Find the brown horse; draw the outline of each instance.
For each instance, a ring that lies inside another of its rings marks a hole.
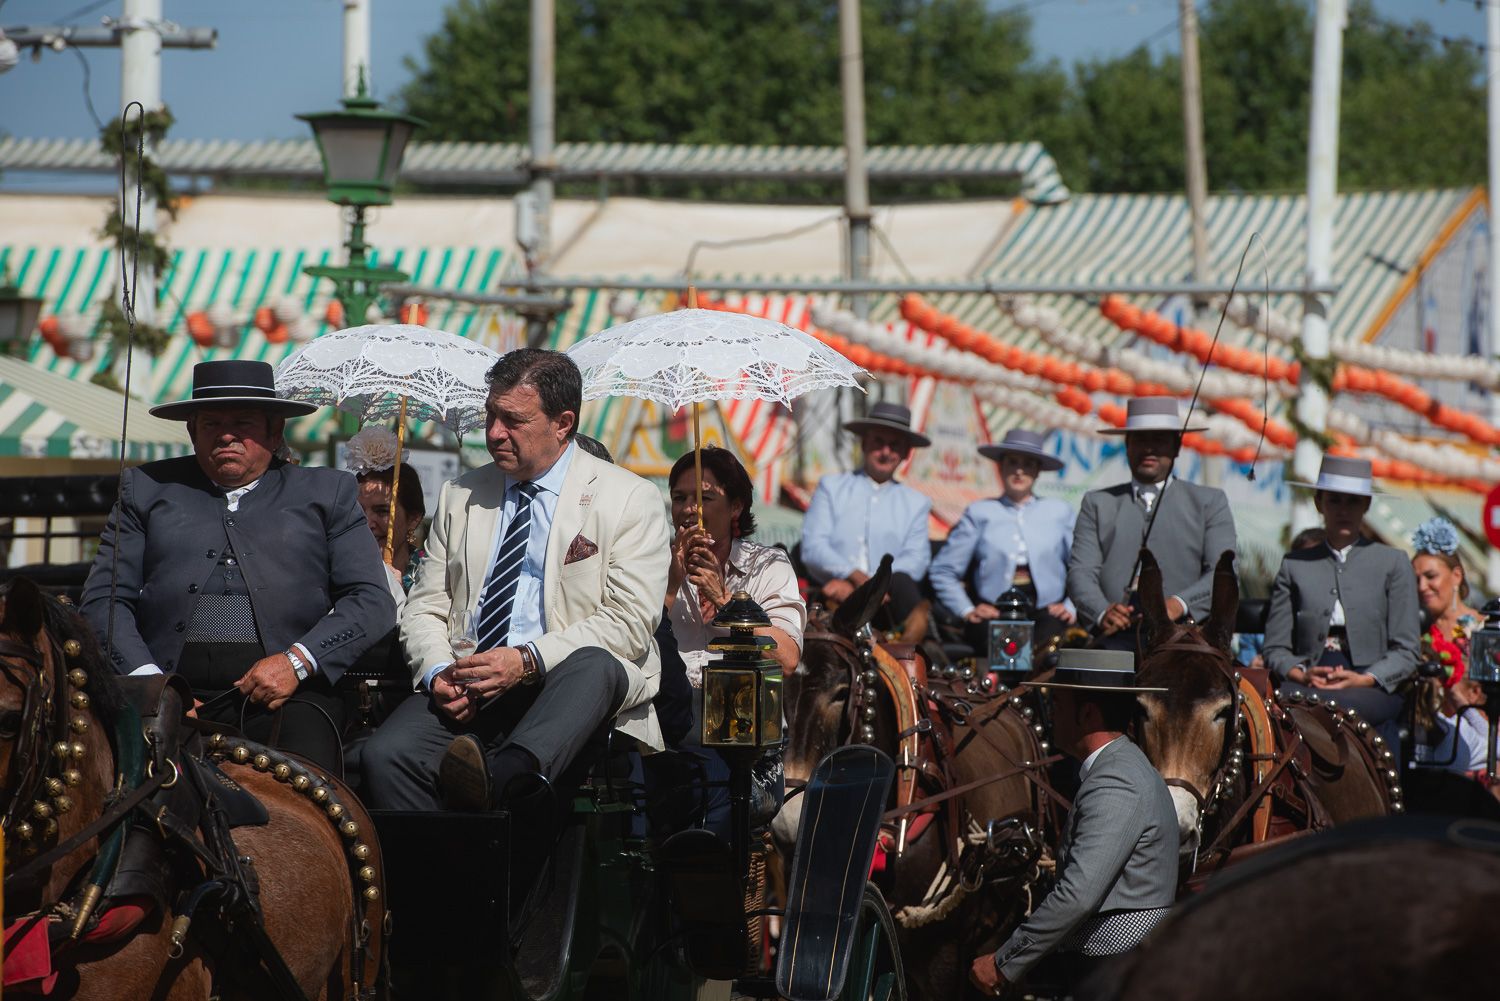
[[[1493,916],[1500,911],[1500,823],[1406,816],[1366,821],[1285,843],[1263,856],[1215,876],[1203,893],[1178,906],[1140,948],[1084,985],[1077,998],[1122,1001],[1263,1001],[1363,1001],[1374,998],[1445,999],[1481,996],[1494,978]]]
[[[921,653],[898,644],[872,642],[864,629],[885,591],[879,572],[828,620],[813,623],[805,633],[802,664],[786,681],[788,728],[785,771],[789,788],[800,784],[824,755],[843,744],[868,743],[886,752],[899,766],[892,807],[917,806],[901,817],[889,817],[880,844],[885,868],[874,876],[895,915],[911,998],[952,999],[968,995],[967,970],[974,956],[997,947],[1024,912],[1052,811],[1028,776],[1043,777],[1034,765],[1044,757],[1043,745],[1020,701],[975,681],[934,677],[910,699],[913,682],[905,672],[907,664],[922,678],[927,668]],[[792,840],[800,800],[792,798],[777,820],[778,840]],[[903,639],[925,632],[922,608],[902,628]],[[949,800],[922,809],[919,803],[945,789],[962,791]],[[914,735],[907,717],[913,704],[921,715]],[[896,703],[903,695],[910,700],[905,711]]]
[[[29,921],[52,942],[50,964],[58,979],[50,997],[69,999],[157,999],[161,1001],[281,996],[265,987],[262,974],[248,975],[238,946],[256,935],[241,919],[230,929],[218,919],[222,898],[207,897],[190,927],[175,921],[180,944],[174,943],[174,917],[140,898],[103,899],[77,936],[70,931],[88,896],[79,892],[104,845],[104,836],[91,836],[24,885],[12,886],[12,875],[88,829],[119,795],[114,721],[126,708],[118,685],[89,628],[73,610],[19,578],[10,585],[0,616],[0,775],[4,775],[6,856],[5,923],[7,930]],[[233,739],[211,741],[226,775],[266,807],[269,823],[234,828],[232,849],[257,889],[263,929],[304,997],[331,1001],[372,997],[382,978],[385,913],[381,891],[381,860],[371,820],[348,788],[308,766],[254,753]],[[193,884],[172,886],[173,909],[180,913]],[[130,837],[157,837],[146,822],[138,824]],[[6,968],[10,974],[18,936],[7,945]],[[187,775],[170,760],[173,785]],[[116,740],[138,740],[138,730],[120,732]],[[208,863],[188,855],[199,871]]]
[[[1400,794],[1393,756],[1368,724],[1330,701],[1280,703],[1272,695],[1265,673],[1234,667],[1229,650],[1239,600],[1232,552],[1224,553],[1216,566],[1211,615],[1202,626],[1174,624],[1168,616],[1160,571],[1150,552],[1142,550],[1139,592],[1143,615],[1141,638],[1144,652],[1137,680],[1141,686],[1167,688],[1164,694],[1140,694],[1143,717],[1139,733],[1141,748],[1167,781],[1177,809],[1184,863],[1221,864],[1232,847],[1399,810]]]

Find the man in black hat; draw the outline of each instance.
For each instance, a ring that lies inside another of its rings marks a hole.
[[[152,408],[152,415],[186,422],[195,454],[128,469],[84,588],[81,611],[101,639],[116,669],[123,674],[178,672],[192,685],[202,719],[244,725],[246,735],[304,755],[331,769],[338,769],[343,710],[331,687],[364,650],[393,628],[397,618],[377,546],[358,504],[356,479],[341,470],[297,466],[277,459],[286,418],[309,414],[315,406],[277,398],[271,365],[257,361],[224,360],[196,364],[191,399]]]
[[[926,574],[931,555],[928,532],[931,502],[924,494],[894,480],[895,472],[910,458],[913,448],[930,446],[930,439],[912,430],[910,409],[895,403],[876,403],[865,418],[848,421],[844,428],[860,435],[863,469],[823,477],[809,506],[802,528],[801,560],[826,599],[841,603],[878,567],[884,554],[894,557],[889,590],[892,616],[902,621],[921,600],[919,583]]]
[[[1175,398],[1149,397],[1129,400],[1125,426],[1100,433],[1123,435],[1132,481],[1086,493],[1081,504],[1068,563],[1067,590],[1081,617],[1107,644],[1133,650],[1138,616],[1132,605],[1140,549],[1150,547],[1161,568],[1171,619],[1205,618],[1211,601],[1214,568],[1223,552],[1237,549],[1234,520],[1224,491],[1178,479],[1173,472],[1184,432],[1204,431],[1203,427],[1184,426]]]
[[[1027,980],[1035,986],[1073,986],[1104,962],[1137,946],[1165,915],[1175,899],[1178,873],[1179,830],[1175,808],[1164,779],[1125,733],[1137,711],[1137,693],[1166,691],[1135,685],[1134,655],[1126,651],[1062,649],[1054,672],[1030,682],[1052,694],[1052,736],[1058,748],[1081,763],[1080,782],[1057,852],[1057,879],[1052,889],[997,951],[976,957],[971,966],[971,981],[985,994],[999,996],[1009,984]]]

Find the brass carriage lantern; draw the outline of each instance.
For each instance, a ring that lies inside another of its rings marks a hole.
[[[1480,683],[1489,705],[1493,706],[1500,697],[1500,598],[1489,601],[1482,610],[1485,617],[1483,626],[1471,635],[1465,677]],[[1497,742],[1500,738],[1500,714],[1491,712],[1487,738],[1486,771],[1487,780],[1492,784],[1497,780]]]
[[[989,670],[1006,674],[1027,675],[1031,672],[1035,610],[1029,597],[1023,590],[1013,586],[996,599],[995,606],[1001,614],[989,622]]]
[[[770,637],[756,634],[754,630],[772,625],[766,613],[745,591],[737,591],[714,619],[712,625],[730,630],[729,636],[711,641],[707,648],[723,656],[706,664],[703,673],[702,745],[721,748],[763,749],[781,744],[783,737],[783,675],[779,664],[768,655],[777,645]]]
[[[1485,617],[1483,625],[1471,635],[1466,673],[1467,677],[1482,684],[1500,684],[1500,597],[1486,604],[1482,610]]]

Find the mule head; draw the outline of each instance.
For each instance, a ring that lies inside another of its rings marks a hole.
[[[806,781],[821,758],[851,739],[853,727],[849,703],[856,672],[865,672],[862,634],[885,600],[891,574],[892,557],[886,554],[874,574],[842,603],[831,617],[810,621],[805,632],[802,658],[796,671],[786,677],[783,703],[787,719],[787,742],[784,752],[784,774],[789,785]],[[771,825],[778,844],[789,850],[795,836],[801,800],[795,797],[783,808]],[[908,627],[917,628],[909,618]]]
[[[1186,855],[1197,851],[1205,806],[1214,795],[1235,736],[1236,690],[1229,654],[1238,603],[1238,586],[1233,566],[1234,552],[1223,553],[1215,569],[1211,615],[1202,625],[1173,624],[1169,619],[1159,566],[1149,551],[1142,551],[1139,593],[1144,614],[1142,630],[1142,658],[1137,677],[1139,686],[1166,688],[1166,692],[1141,693],[1138,697],[1143,713],[1139,736],[1142,749],[1168,783],[1178,817],[1182,852]]]
[[[35,583],[24,577],[13,580],[0,598],[0,635],[26,650],[40,652],[44,644],[45,614],[45,597]],[[26,693],[24,686],[36,673],[35,667],[21,658],[7,658],[0,654],[8,669],[0,675],[0,758],[0,775],[8,774],[8,758],[12,741],[18,733]]]

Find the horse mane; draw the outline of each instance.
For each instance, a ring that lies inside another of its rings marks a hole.
[[[80,657],[70,659],[69,666],[81,667],[89,677],[84,690],[89,697],[91,708],[111,733],[114,722],[126,705],[114,671],[110,665],[95,634],[73,605],[42,590],[43,626],[60,647],[69,640],[79,642],[81,649]],[[8,595],[15,581],[0,585],[0,598]]]

